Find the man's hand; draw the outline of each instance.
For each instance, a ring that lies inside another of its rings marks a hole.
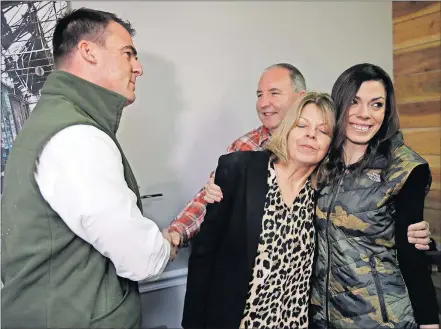
[[[177,248],[178,248],[180,244],[180,236],[178,232],[174,231],[172,231],[168,230],[168,234],[170,235],[171,239],[171,244]]]
[[[174,233],[178,235],[179,238],[179,234],[176,232],[169,232],[168,229],[163,229],[162,232],[163,236],[170,244],[170,261],[173,261],[175,258],[177,254],[178,248],[175,244],[173,240],[174,235],[171,235],[171,233]],[[178,244],[179,246],[179,243]]]
[[[412,244],[415,244],[415,247],[420,250],[429,250],[430,236],[431,233],[429,229],[429,223],[425,221],[422,221],[408,226],[408,242]]]
[[[214,183],[214,175],[213,175],[205,186],[204,189],[205,189],[205,193],[204,200],[209,203],[219,202],[222,200],[223,196],[222,192],[220,188],[220,187],[215,184]]]

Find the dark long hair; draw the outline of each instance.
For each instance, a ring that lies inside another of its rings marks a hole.
[[[387,160],[387,165],[382,172],[383,176],[392,161],[392,146],[391,139],[399,130],[399,119],[396,107],[394,87],[390,76],[381,68],[375,65],[367,63],[352,66],[341,74],[336,81],[332,90],[332,97],[334,101],[337,113],[337,123],[333,142],[331,146],[327,160],[323,164],[325,167],[322,179],[322,183],[326,184],[330,183],[339,178],[345,169],[344,156],[344,152],[343,148],[346,140],[346,130],[348,111],[362,83],[369,81],[380,81],[384,85],[386,93],[386,107],[384,120],[379,130],[369,142],[366,152],[354,167],[357,173],[361,173],[364,169],[369,168],[378,154],[383,155]]]

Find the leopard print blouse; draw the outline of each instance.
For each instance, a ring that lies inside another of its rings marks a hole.
[[[268,180],[269,189],[267,193],[260,237],[252,277],[250,281],[246,304],[240,328],[308,328],[309,283],[312,270],[315,242],[315,231],[313,226],[314,206],[314,191],[308,179],[290,208],[283,201],[277,180],[273,161],[269,161],[268,172]]]

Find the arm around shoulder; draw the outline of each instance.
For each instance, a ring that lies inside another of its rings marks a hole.
[[[424,213],[424,203],[427,185],[430,181],[430,171],[428,165],[420,165],[415,168],[409,176],[403,187],[397,196],[395,205],[396,211],[396,242],[399,264],[405,282],[408,289],[409,295],[414,311],[416,320],[419,325],[435,325],[434,329],[439,323],[437,299],[430,272],[428,259],[424,252],[415,248],[407,239],[407,229],[409,225],[422,220]]]
[[[190,239],[192,239],[199,231],[206,213],[206,207],[208,203],[205,198],[206,196],[206,191],[204,186],[186,205],[182,211],[173,220],[168,230],[172,234],[176,234],[178,242],[175,246],[182,247],[186,246]],[[239,140],[235,140],[227,149],[227,154],[238,151],[238,147],[237,145]],[[216,173],[212,172],[209,179]]]

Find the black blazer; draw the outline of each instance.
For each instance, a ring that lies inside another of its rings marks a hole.
[[[204,221],[201,226],[200,231],[192,240],[192,250],[189,261],[187,283],[182,324],[183,329],[221,328],[225,329],[238,328],[243,314],[249,287],[249,283],[257,252],[266,195],[268,190],[267,180],[268,174],[269,151],[243,151],[220,156],[215,176],[215,183],[222,189],[223,197],[221,202],[208,205]]]

